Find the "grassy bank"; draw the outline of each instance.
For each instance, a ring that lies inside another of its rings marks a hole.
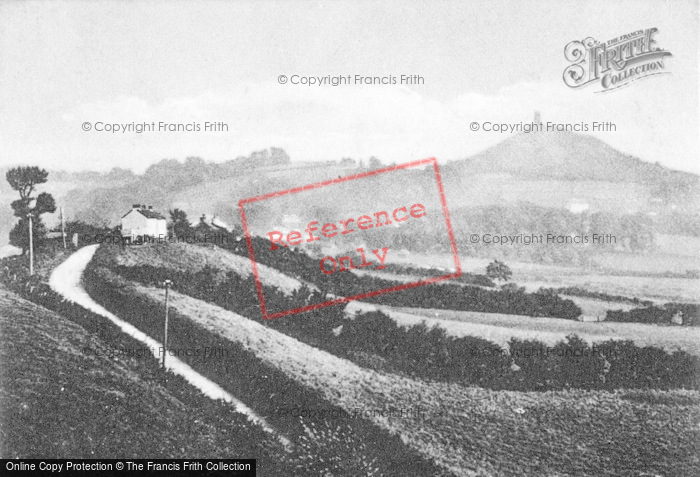
[[[231,406],[205,398],[175,376],[169,375],[165,385],[165,375],[148,352],[138,357],[117,350],[143,350],[138,341],[101,339],[65,317],[24,299],[4,288],[0,288],[0,360],[3,364],[0,376],[0,406],[3,410],[0,447],[3,458],[200,458],[236,457],[258,458],[262,475],[278,475],[285,467],[288,456],[272,437],[251,424],[245,417],[232,411]]]
[[[214,381],[240,398],[250,407],[297,444],[301,443],[308,454],[325,455],[323,460],[309,460],[303,468],[311,474],[323,474],[329,465],[331,474],[345,475],[348,468],[356,469],[359,474],[406,475],[415,472],[419,475],[441,475],[449,472],[436,466],[403,443],[399,437],[374,423],[362,418],[343,420],[341,425],[335,416],[343,411],[336,404],[327,400],[322,393],[293,379],[258,356],[240,342],[223,337],[174,307],[170,314],[169,337],[169,350],[197,350],[214,349],[225,350],[224,355],[209,360],[202,352],[198,355],[180,354],[179,358],[201,374]],[[163,341],[163,304],[139,292],[137,287],[106,269],[91,264],[85,275],[85,286],[93,299],[155,339]],[[280,413],[290,409],[326,410],[327,415],[321,418],[303,417],[290,419]]]

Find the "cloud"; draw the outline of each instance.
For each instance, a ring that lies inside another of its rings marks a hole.
[[[647,94],[643,85],[609,94],[572,90],[560,82],[514,84],[489,95],[471,92],[460,95],[450,101],[437,101],[400,85],[322,86],[282,85],[268,82],[244,85],[224,92],[209,92],[193,97],[169,98],[158,104],[152,104],[139,97],[125,96],[81,105],[63,115],[66,133],[74,140],[72,150],[97,160],[105,168],[117,165],[143,170],[147,165],[165,157],[183,158],[195,154],[209,160],[224,160],[272,146],[284,148],[294,160],[326,160],[344,157],[366,158],[375,154],[385,162],[400,162],[431,156],[444,160],[467,157],[504,139],[508,134],[470,130],[470,122],[516,123],[532,121],[534,110],[541,111],[543,120],[559,123],[585,123],[609,121],[616,124],[617,132],[592,133],[619,149],[650,161],[661,161],[672,167],[690,169],[698,167],[692,158],[697,156],[697,144],[682,126],[673,127],[655,122],[655,112],[668,107],[663,95]],[[188,124],[220,121],[228,124],[228,132],[161,132],[133,133],[82,132],[79,125],[84,121],[122,124],[159,122]]]

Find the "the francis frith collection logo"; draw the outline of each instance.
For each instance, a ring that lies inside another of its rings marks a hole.
[[[589,37],[581,41],[573,41],[566,45],[564,52],[566,60],[572,63],[564,70],[563,79],[570,88],[579,88],[593,84],[599,84],[600,90],[595,92],[608,92],[619,88],[639,79],[661,74],[668,74],[666,60],[673,54],[658,47],[654,38],[657,28],[650,28],[619,36],[606,42],[601,42]]]

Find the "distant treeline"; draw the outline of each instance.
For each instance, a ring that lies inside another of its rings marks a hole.
[[[529,205],[518,206],[493,206],[478,208],[464,208],[451,212],[455,228],[455,237],[459,244],[461,253],[472,256],[496,256],[495,253],[503,257],[531,260],[541,263],[568,262],[580,262],[590,250],[601,251],[620,249],[634,252],[651,250],[655,247],[654,238],[655,229],[651,218],[644,214],[614,214],[606,212],[586,213],[575,214],[566,210],[545,208]],[[470,234],[486,234],[511,236],[542,235],[546,239],[547,234],[556,235],[586,236],[610,234],[616,238],[616,242],[563,246],[544,242],[527,245],[503,246],[470,241]]]
[[[253,152],[248,156],[243,156],[220,163],[209,162],[199,157],[189,157],[183,162],[173,159],[165,159],[148,167],[142,175],[135,175],[128,171],[121,169],[102,175],[90,173],[83,180],[105,186],[85,191],[79,188],[73,189],[66,194],[64,202],[72,209],[72,215],[88,223],[99,224],[106,222],[112,224],[118,223],[121,216],[130,209],[131,204],[137,203],[153,205],[156,210],[163,211],[167,210],[175,195],[190,187],[208,182],[237,177],[241,174],[257,168],[270,167],[289,164],[290,159],[284,150],[276,148]],[[234,203],[227,212],[238,214]]]
[[[659,233],[700,237],[700,215],[684,212],[661,213],[657,220],[656,229]]]
[[[450,213],[455,237],[460,253],[467,256],[528,261],[543,263],[587,264],[592,253],[613,251],[642,252],[652,251],[656,248],[655,233],[675,233],[656,223],[649,215],[641,213],[631,214],[616,214],[607,212],[583,213],[576,214],[564,209],[553,209],[526,204],[505,206],[497,205],[451,209]],[[367,237],[367,245],[382,247],[382,243],[391,243],[394,247],[415,252],[451,253],[450,246],[443,229],[423,229],[418,233],[410,227],[396,227],[385,231],[379,236]],[[487,235],[494,236],[525,237],[542,236],[541,242],[521,239],[519,243],[504,245],[484,242],[482,238]],[[588,243],[565,245],[547,242],[547,233],[556,236],[588,236]],[[605,243],[599,241],[592,243],[592,234],[611,236],[615,239]],[[480,240],[473,240],[473,236],[478,236]]]
[[[220,163],[208,161],[198,157],[189,157],[183,162],[173,159],[164,159],[148,167],[142,175],[136,175],[129,169],[116,167],[105,173],[94,171],[71,172],[57,171],[51,173],[54,179],[60,181],[99,182],[130,182],[140,180],[148,181],[154,186],[165,186],[169,189],[177,184],[194,184],[208,180],[216,180],[229,177],[244,169],[282,165],[286,165],[291,162],[289,157],[283,149],[273,147],[253,152],[248,156],[242,156]]]
[[[290,164],[290,158],[284,150],[275,147],[254,152],[247,156],[242,156],[222,163],[208,162],[198,157],[189,157],[182,163],[174,159],[163,160],[151,166],[146,170],[141,179],[151,184],[156,184],[170,190],[177,189],[211,180],[219,180],[235,176],[242,171],[262,167],[285,165]]]

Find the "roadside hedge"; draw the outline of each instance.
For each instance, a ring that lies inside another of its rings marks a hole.
[[[445,472],[411,450],[399,438],[366,419],[344,419],[342,428],[336,416],[344,414],[342,409],[326,401],[319,392],[305,387],[277,369],[267,364],[242,346],[202,327],[189,318],[171,309],[169,315],[168,349],[191,349],[218,348],[227,350],[226,359],[206,359],[202,354],[178,357],[198,372],[239,396],[253,409],[284,434],[314,447],[314,452],[324,455],[324,459],[306,459],[303,468],[296,469],[305,475],[344,474],[349,467],[368,474],[375,469],[381,475],[406,475],[415,471],[420,475],[438,475]],[[124,267],[119,270],[131,277],[121,277],[106,269],[90,263],[84,275],[85,287],[93,299],[155,339],[162,342],[164,306],[138,294],[126,278],[140,277],[142,283],[153,285],[159,282],[164,273],[172,277],[172,271],[165,272],[151,267],[138,267],[129,274]],[[174,288],[183,291],[183,287],[202,293],[215,293],[213,282],[204,280],[210,271],[205,270],[188,278],[183,274],[173,278]],[[293,419],[280,414],[280,410],[296,408],[328,411],[326,415]],[[307,431],[311,428],[327,429],[331,433],[328,442],[311,443]]]

